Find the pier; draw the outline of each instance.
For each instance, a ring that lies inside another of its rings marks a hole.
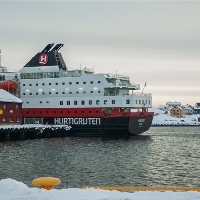
[[[0,126],[0,142],[9,141],[26,140],[33,139],[46,138],[61,137],[65,137],[70,135],[70,132],[71,126],[67,125],[38,125],[32,124],[34,125],[14,125]]]

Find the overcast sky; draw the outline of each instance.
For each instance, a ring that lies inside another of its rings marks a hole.
[[[154,106],[165,104],[169,101],[178,101],[184,104],[191,104],[193,107],[196,102],[200,102],[200,1],[194,1],[100,1],[26,1],[0,1],[0,48],[2,52],[2,59],[1,64],[10,69],[21,69],[36,53],[40,51],[49,43],[63,43],[64,47],[60,50],[68,67],[76,67],[80,65],[84,67],[93,68],[96,73],[116,73],[130,76],[132,83],[140,83],[142,88],[147,80],[147,85],[144,91],[152,93]]]

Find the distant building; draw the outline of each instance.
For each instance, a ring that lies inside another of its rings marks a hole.
[[[159,108],[160,110],[167,111],[167,106],[165,105],[160,105]]]
[[[200,114],[200,103],[196,103],[194,107],[194,114]]]
[[[178,117],[176,118],[182,117],[183,113],[182,115],[182,108],[180,106],[176,106],[170,109],[170,115],[173,117]]]
[[[21,100],[8,92],[2,89],[0,89],[0,124],[21,124],[22,122],[22,100]]]
[[[171,108],[179,106],[181,106],[181,102],[167,102],[166,105],[168,110],[171,110]]]
[[[192,106],[187,104],[188,105],[182,105],[181,108],[182,106],[182,111],[183,115],[192,115],[194,111],[193,112],[193,107]]]

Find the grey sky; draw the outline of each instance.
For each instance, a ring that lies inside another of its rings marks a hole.
[[[119,73],[120,74],[129,75],[133,83],[140,83],[142,88],[146,80],[148,82],[144,92],[152,92],[153,98],[154,106],[164,104],[168,101],[180,101],[184,104],[194,104],[200,101],[199,77],[200,69],[200,2],[196,1],[180,2],[166,1],[143,1],[139,2],[135,1],[120,1],[116,2],[112,1],[107,2],[77,1],[73,2],[67,1],[38,1],[34,2],[2,1],[0,5],[1,20],[0,21],[0,47],[2,51],[2,65],[12,69],[20,69],[34,55],[39,51],[43,49],[45,45],[52,42],[65,44],[61,51],[68,67],[75,67],[81,65],[84,67],[94,68],[95,72]]]

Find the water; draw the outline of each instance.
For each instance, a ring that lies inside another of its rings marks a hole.
[[[46,176],[53,176],[61,179],[61,185],[55,188],[64,188],[73,187],[80,188],[84,186],[165,186],[188,187],[200,187],[200,153],[199,149],[200,141],[200,127],[151,127],[149,131],[142,135],[125,139],[80,138],[59,138],[32,140],[0,143],[0,179],[11,178],[24,183],[31,187],[31,181],[36,178]]]

